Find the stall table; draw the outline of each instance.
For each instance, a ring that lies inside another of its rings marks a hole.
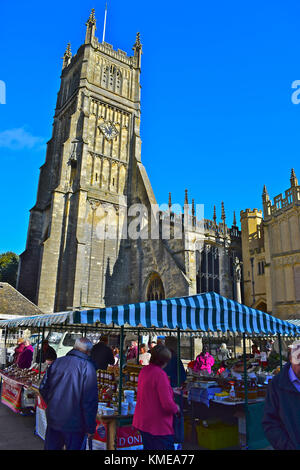
[[[31,397],[30,393],[31,387],[21,379],[11,377],[1,371],[0,370],[0,375],[2,383],[1,390],[1,403],[7,406],[16,413],[20,413],[24,408],[31,408],[35,406],[34,397]]]

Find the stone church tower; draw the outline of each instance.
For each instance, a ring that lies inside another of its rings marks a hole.
[[[205,290],[214,290],[233,298],[235,291],[234,262],[241,258],[240,233],[235,225],[229,230],[222,212],[222,223],[218,226],[215,221],[196,221],[195,214],[190,214],[186,193],[184,214],[177,216],[167,211],[172,227],[183,224],[183,220],[192,222],[184,228],[180,239],[164,239],[161,228],[166,215],[162,210],[158,214],[158,237],[133,237],[123,236],[134,216],[129,209],[135,204],[142,204],[148,215],[147,222],[139,221],[144,233],[151,231],[150,215],[156,202],[146,171],[141,161],[140,116],[140,80],[142,47],[138,32],[131,56],[105,42],[100,43],[95,36],[96,24],[94,9],[86,24],[85,42],[73,57],[69,44],[64,55],[60,88],[55,111],[52,137],[48,143],[45,163],[41,166],[36,205],[31,209],[26,249],[21,255],[17,289],[46,313],[78,308],[92,308],[141,301],[154,298],[171,297],[194,294],[204,288],[203,279],[207,281]],[[218,280],[219,284],[209,283],[209,279]],[[213,266],[211,259],[219,260]],[[210,260],[208,253],[215,253]]]

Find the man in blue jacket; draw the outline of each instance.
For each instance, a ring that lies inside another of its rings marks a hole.
[[[98,405],[98,394],[96,370],[90,358],[90,352],[93,345],[87,338],[80,338],[76,340],[73,350],[68,352],[66,356],[58,358],[48,369],[43,379],[39,389],[41,395],[47,406],[46,412],[47,420],[47,426],[45,442],[45,450],[61,450],[65,447],[68,450],[81,450],[87,434],[90,439],[93,435],[96,428],[96,417]]]
[[[300,450],[300,422],[299,418],[300,414],[300,341],[295,341],[290,347],[289,361],[284,366],[281,372],[269,382],[265,404],[262,425],[267,438],[275,450]]]

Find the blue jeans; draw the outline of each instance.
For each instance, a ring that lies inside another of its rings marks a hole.
[[[85,441],[85,433],[79,432],[64,432],[52,429],[47,426],[44,448],[44,450],[62,450],[65,445],[66,450],[84,450],[83,445]]]
[[[144,450],[174,450],[174,436],[172,435],[165,435],[161,436],[157,435],[153,435],[149,433],[143,431],[139,431],[142,437],[143,446]]]

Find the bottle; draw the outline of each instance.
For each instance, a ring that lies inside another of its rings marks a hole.
[[[235,398],[236,396],[235,390],[234,388],[234,384],[231,384],[231,388],[229,394],[230,398]]]

